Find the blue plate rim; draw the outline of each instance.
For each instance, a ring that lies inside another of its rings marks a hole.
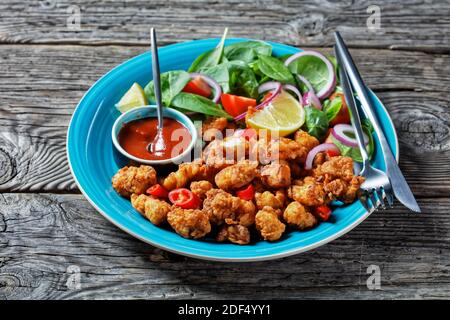
[[[77,111],[84,100],[90,93],[93,88],[111,73],[130,61],[146,54],[145,52],[124,61],[107,72],[96,81],[91,86],[82,97],[74,110],[69,123],[66,136],[66,154],[68,161],[70,171],[76,184],[83,195],[94,208],[107,220],[123,231],[144,242],[161,249],[174,253],[193,258],[211,261],[226,262],[252,262],[274,260],[294,255],[314,249],[326,244],[342,236],[350,231],[365,220],[371,214],[365,210],[363,214],[352,223],[326,238],[309,245],[296,249],[288,250],[275,254],[261,255],[256,257],[246,258],[216,257],[205,254],[195,254],[179,250],[164,246],[143,237],[128,228],[121,225],[100,208],[90,197],[79,181],[73,169],[71,159],[69,147],[69,135],[73,120],[75,118]],[[395,148],[395,156],[397,163],[399,160],[399,143],[397,133],[392,119],[386,108],[379,98],[374,93],[370,88],[369,90],[372,96],[382,108],[391,127],[394,136]],[[208,38],[206,39],[188,41],[172,44],[164,47],[174,47],[181,46],[188,43],[197,43],[213,41],[218,41],[218,38]],[[303,49],[271,41],[265,41],[266,43],[287,48],[302,51]],[[228,38],[227,41],[247,41],[251,40],[256,41],[262,41],[248,38]]]

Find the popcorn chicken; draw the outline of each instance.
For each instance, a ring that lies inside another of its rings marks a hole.
[[[166,178],[161,181],[162,186],[167,190],[171,190],[184,187],[194,178],[198,175],[201,170],[201,164],[194,162],[189,162],[187,163],[180,164],[178,170],[169,174]]]
[[[266,139],[260,138],[252,147],[251,154],[252,152],[253,157],[258,159],[261,164],[266,164],[274,161],[285,160],[291,160],[302,159],[306,157],[307,153],[305,148],[295,141],[288,138],[282,137],[278,139]]]
[[[197,239],[203,237],[211,231],[211,226],[208,215],[204,212],[200,210],[196,209],[184,209],[174,206],[173,205],[167,215],[167,220],[172,228],[180,235],[186,238],[192,238]]]
[[[223,242],[227,240],[233,243],[239,244],[241,245],[248,244],[250,241],[250,233],[247,227],[237,224],[233,225],[224,225],[220,230],[216,238],[216,241],[221,242]]]
[[[258,163],[247,160],[242,160],[236,164],[225,168],[215,175],[215,182],[218,187],[226,191],[238,189],[248,184],[256,177],[257,173],[257,169]]]
[[[133,207],[143,215],[151,222],[156,225],[160,225],[166,222],[168,213],[171,209],[171,205],[164,201],[143,194],[139,195],[133,194],[131,196],[131,203]]]
[[[269,188],[277,189],[287,187],[291,184],[291,171],[289,165],[285,163],[280,163],[277,162],[261,167],[260,172],[261,181]]]
[[[313,227],[317,224],[317,220],[314,215],[307,211],[303,205],[298,202],[294,201],[289,204],[286,208],[283,214],[283,217],[286,223],[299,229],[302,230]]]
[[[263,238],[268,241],[276,241],[281,237],[285,230],[285,225],[280,221],[278,217],[280,215],[280,211],[267,206],[258,211],[255,218],[256,228],[260,233]]]
[[[202,181],[195,181],[190,184],[190,190],[195,194],[201,199],[204,200],[206,197],[206,192],[212,189],[213,189],[213,185],[211,182],[204,180],[200,180]]]
[[[317,166],[313,171],[313,174],[316,178],[333,179],[339,178],[347,182],[351,181],[354,175],[353,166],[353,162],[352,158],[343,156],[336,156],[330,158],[322,164]]]
[[[222,169],[226,167],[234,164],[241,160],[245,159],[249,152],[249,142],[243,137],[231,136],[225,138],[222,140],[217,139],[209,143],[203,151],[202,154],[202,159],[206,165],[219,169]]]
[[[260,192],[256,192],[255,194],[255,198],[257,209],[262,210],[265,206],[269,206],[275,209],[283,209],[285,204],[286,199],[286,195],[284,191],[282,190],[276,190],[275,194],[269,191],[265,191],[261,193]]]
[[[294,135],[294,139],[298,144],[304,148],[305,152],[305,157],[312,149],[320,144],[319,140],[313,136],[302,130],[297,130]],[[304,163],[305,158],[301,159]]]
[[[156,172],[152,166],[141,165],[140,167],[131,166],[127,166],[120,169],[112,178],[112,185],[115,190],[121,195],[125,197],[130,197],[131,194],[143,194],[148,188],[157,183],[157,176]]]
[[[301,185],[292,185],[288,190],[288,196],[294,200],[306,206],[317,206],[325,204],[327,199],[325,191],[322,183],[318,182],[312,177],[305,177]]]

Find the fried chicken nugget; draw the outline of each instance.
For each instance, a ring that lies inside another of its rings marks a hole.
[[[355,199],[357,195],[358,190],[359,190],[361,185],[365,180],[365,178],[361,176],[354,176],[350,182],[345,194],[341,199],[344,203],[352,203]]]
[[[223,226],[217,235],[216,240],[217,241],[219,242],[223,242],[227,240],[233,243],[239,244],[242,245],[248,244],[250,241],[250,233],[247,227],[237,224],[235,225],[227,225]]]
[[[201,199],[204,200],[206,197],[206,192],[212,189],[213,189],[213,185],[211,182],[204,180],[200,180],[202,181],[197,181],[191,182],[190,186],[190,190],[195,194]]]
[[[167,215],[167,220],[172,228],[181,236],[187,238],[192,238],[197,239],[203,237],[211,231],[211,226],[208,215],[201,210],[195,209],[184,209],[174,206],[173,205]]]
[[[304,178],[301,185],[292,185],[288,190],[288,196],[292,199],[306,206],[317,206],[325,204],[327,201],[327,196],[322,183],[318,182],[312,177],[309,176]],[[294,182],[298,183],[298,179]]]
[[[306,149],[301,145],[295,141],[288,138],[282,137],[278,139],[266,139],[260,138],[257,142],[252,145],[252,149],[251,151],[253,158],[257,158],[261,164],[266,164],[274,161],[285,160],[289,160],[304,159],[307,154]]]
[[[286,163],[280,163],[276,162],[265,166],[260,167],[260,174],[261,180],[266,186],[270,188],[277,189],[287,187],[291,184],[291,171],[289,165]]]
[[[209,143],[205,148],[202,153],[202,159],[206,165],[216,168],[221,169],[234,164],[243,159],[245,159],[249,152],[249,142],[244,137],[230,136],[221,140],[217,139]]]
[[[322,164],[317,166],[313,171],[314,176],[318,178],[322,177],[332,179],[340,178],[347,182],[350,182],[354,176],[353,166],[353,162],[352,158],[344,156],[335,156],[326,161]]]
[[[171,210],[171,206],[166,202],[143,194],[139,195],[133,194],[131,196],[131,203],[133,207],[143,215],[151,222],[156,225],[160,225],[166,222],[168,212]]]
[[[258,163],[254,161],[242,160],[236,164],[225,168],[220,171],[215,177],[215,182],[218,187],[226,191],[238,189],[248,184],[256,177],[257,173],[257,169]]]
[[[179,165],[178,170],[170,173],[167,177],[162,180],[162,186],[167,190],[171,190],[184,187],[194,178],[198,175],[201,169],[201,164],[194,162],[186,162],[188,163],[183,163]]]
[[[248,227],[254,224],[255,222],[256,207],[252,201],[242,200],[244,199],[237,198],[239,202],[239,204],[235,215],[233,215],[230,217],[225,219],[226,224],[239,224]]]
[[[320,144],[319,140],[313,136],[308,134],[308,133],[300,129],[294,133],[294,140],[301,146],[305,149],[305,157],[309,152],[309,151]],[[303,161],[305,160],[304,158]]]
[[[275,241],[279,239],[285,230],[285,225],[280,221],[278,217],[280,215],[280,211],[267,206],[258,211],[255,218],[256,228],[260,233],[263,238],[268,241]]]
[[[288,224],[301,230],[307,229],[312,227],[317,224],[317,220],[315,216],[308,212],[303,205],[296,201],[289,204],[286,208],[283,214],[283,217],[287,224]]]
[[[115,190],[121,195],[125,197],[130,197],[131,194],[143,194],[150,187],[157,183],[157,175],[155,170],[152,166],[142,165],[138,167],[132,166],[126,166],[120,169],[112,178],[112,185]]]
[[[286,199],[286,195],[284,191],[282,190],[277,190],[276,189],[275,194],[269,191],[265,191],[261,193],[260,192],[256,192],[255,194],[255,198],[256,204],[258,210],[262,210],[265,206],[269,206],[275,209],[283,209],[285,205]]]

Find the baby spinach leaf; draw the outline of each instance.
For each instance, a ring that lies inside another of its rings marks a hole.
[[[208,68],[204,69],[201,70],[201,73],[205,74],[211,77],[218,82],[218,83],[221,87],[223,92],[226,93],[230,92],[230,78],[229,71],[228,62],[225,62],[213,67]]]
[[[319,92],[327,82],[329,77],[328,70],[326,64],[320,59],[314,56],[308,55],[295,60],[289,64],[289,69],[292,73],[301,75],[305,77],[309,81],[313,87],[315,92]]]
[[[258,95],[258,87],[259,85],[253,70],[249,68],[246,64],[241,61],[232,61],[229,63],[230,77],[230,85],[234,94],[242,95],[256,99]]]
[[[196,72],[202,69],[215,66],[221,62],[223,55],[224,44],[228,30],[226,27],[224,33],[218,45],[215,49],[208,51],[202,54],[194,60],[188,71],[191,72]]]
[[[179,70],[175,71],[171,71],[160,74],[161,87],[162,101],[165,106],[170,106],[173,98],[179,93],[181,92],[186,85],[190,80],[189,74],[186,71]],[[154,88],[154,84],[151,80],[144,89],[144,91],[149,101],[155,103]]]
[[[329,124],[328,119],[326,113],[314,107],[310,106],[307,106],[304,108],[305,112],[305,123],[306,131],[311,135],[315,137],[320,140],[324,137],[328,129]]]
[[[236,60],[242,61],[246,63],[249,63],[257,59],[258,55],[263,55],[270,56],[272,52],[272,46],[262,41],[247,41],[235,43],[228,45],[224,48],[224,54],[227,59],[231,61]]]
[[[198,95],[182,92],[181,92],[173,99],[172,104],[174,107],[188,111],[201,113],[212,116],[220,117],[232,118],[229,114],[224,111],[220,105],[216,104],[209,99]]]
[[[283,83],[287,83],[294,84],[295,82],[293,76],[287,67],[281,61],[274,57],[260,55],[258,61],[258,69],[265,75],[272,79]]]
[[[329,121],[331,122],[338,114],[341,109],[342,105],[342,97],[341,95],[337,95],[333,100],[328,100],[330,99],[325,100],[323,104],[323,109],[325,112]]]

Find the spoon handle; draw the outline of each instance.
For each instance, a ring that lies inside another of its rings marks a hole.
[[[163,121],[162,108],[163,108],[161,95],[160,74],[157,41],[156,36],[156,32],[154,28],[151,28],[151,41],[152,63],[153,80],[154,86],[154,92],[156,100],[158,120],[158,129],[163,129]]]

